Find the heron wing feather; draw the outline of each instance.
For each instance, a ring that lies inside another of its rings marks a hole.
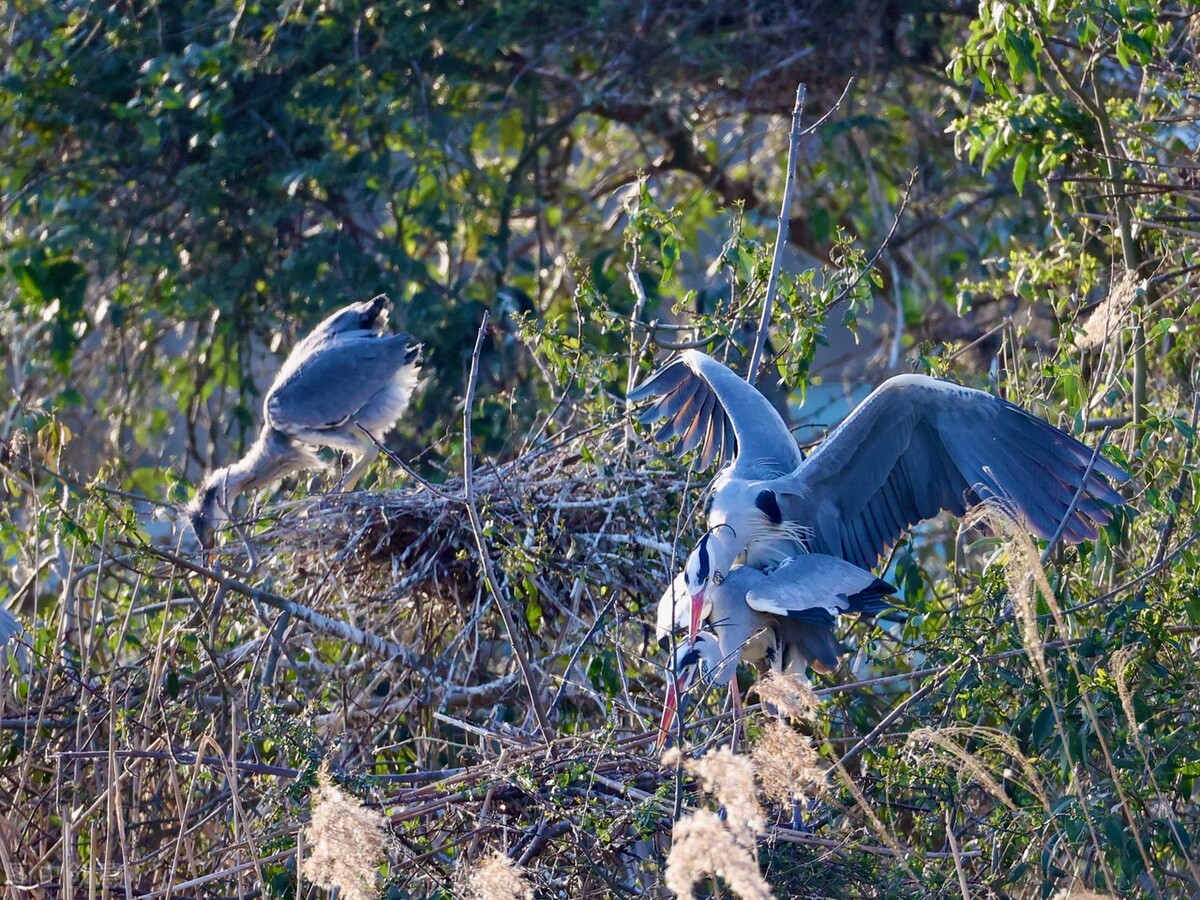
[[[793,470],[802,462],[803,456],[781,416],[763,395],[722,363],[699,351],[689,350],[628,394],[629,399],[635,402],[652,397],[663,397],[639,417],[645,423],[668,417],[668,422],[655,436],[660,442],[683,437],[675,452],[681,454],[699,448],[698,464],[712,461],[733,462],[734,475],[746,478],[771,478]],[[718,447],[717,435],[724,435]]]
[[[869,568],[911,526],[944,510],[959,515],[983,497],[997,497],[1020,513],[1039,536],[1050,537],[1076,491],[1094,451],[1060,430],[1016,406],[989,394],[924,376],[909,375],[887,380],[846,418],[796,472],[772,482],[785,517],[813,524],[812,550],[842,556],[856,565]],[[1099,455],[1065,533],[1070,541],[1095,535],[1094,526],[1108,521],[1111,514],[1105,505],[1122,502],[1108,481],[1127,481],[1125,472]]]

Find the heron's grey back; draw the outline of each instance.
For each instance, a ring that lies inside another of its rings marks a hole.
[[[265,401],[266,414],[271,425],[284,433],[335,428],[358,416],[374,397],[393,384],[398,375],[403,376],[408,389],[396,414],[402,412],[415,383],[415,349],[408,334],[387,336],[345,336],[320,344],[284,378],[273,385]]]

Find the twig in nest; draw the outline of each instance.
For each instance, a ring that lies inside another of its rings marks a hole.
[[[407,648],[374,634],[338,620],[332,619],[294,601],[254,587],[193,562],[164,549],[146,546],[136,549],[209,579],[222,588],[233,591],[253,600],[286,612],[324,633],[338,637],[345,641],[397,659],[408,666],[415,667],[415,660],[412,653]]]
[[[367,429],[359,423],[355,422],[356,427],[365,434],[382,453],[394,464],[400,468],[415,482],[435,495],[451,502],[461,503],[463,499],[440,489],[424,478],[407,464],[402,458],[384,445]]]

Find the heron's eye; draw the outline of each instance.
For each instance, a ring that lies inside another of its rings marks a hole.
[[[724,576],[718,571],[714,570],[710,579],[713,585],[718,586],[722,584],[724,580]]]

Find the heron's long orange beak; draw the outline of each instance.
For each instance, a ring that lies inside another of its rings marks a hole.
[[[689,645],[694,645],[696,640],[696,636],[699,630],[703,611],[704,594],[705,592],[703,586],[700,591],[693,595],[691,601],[690,621],[689,630]]]
[[[659,733],[655,747],[656,753],[661,751],[663,746],[670,735],[670,728],[677,712],[679,693],[676,683],[670,682],[668,686],[663,709]]]

